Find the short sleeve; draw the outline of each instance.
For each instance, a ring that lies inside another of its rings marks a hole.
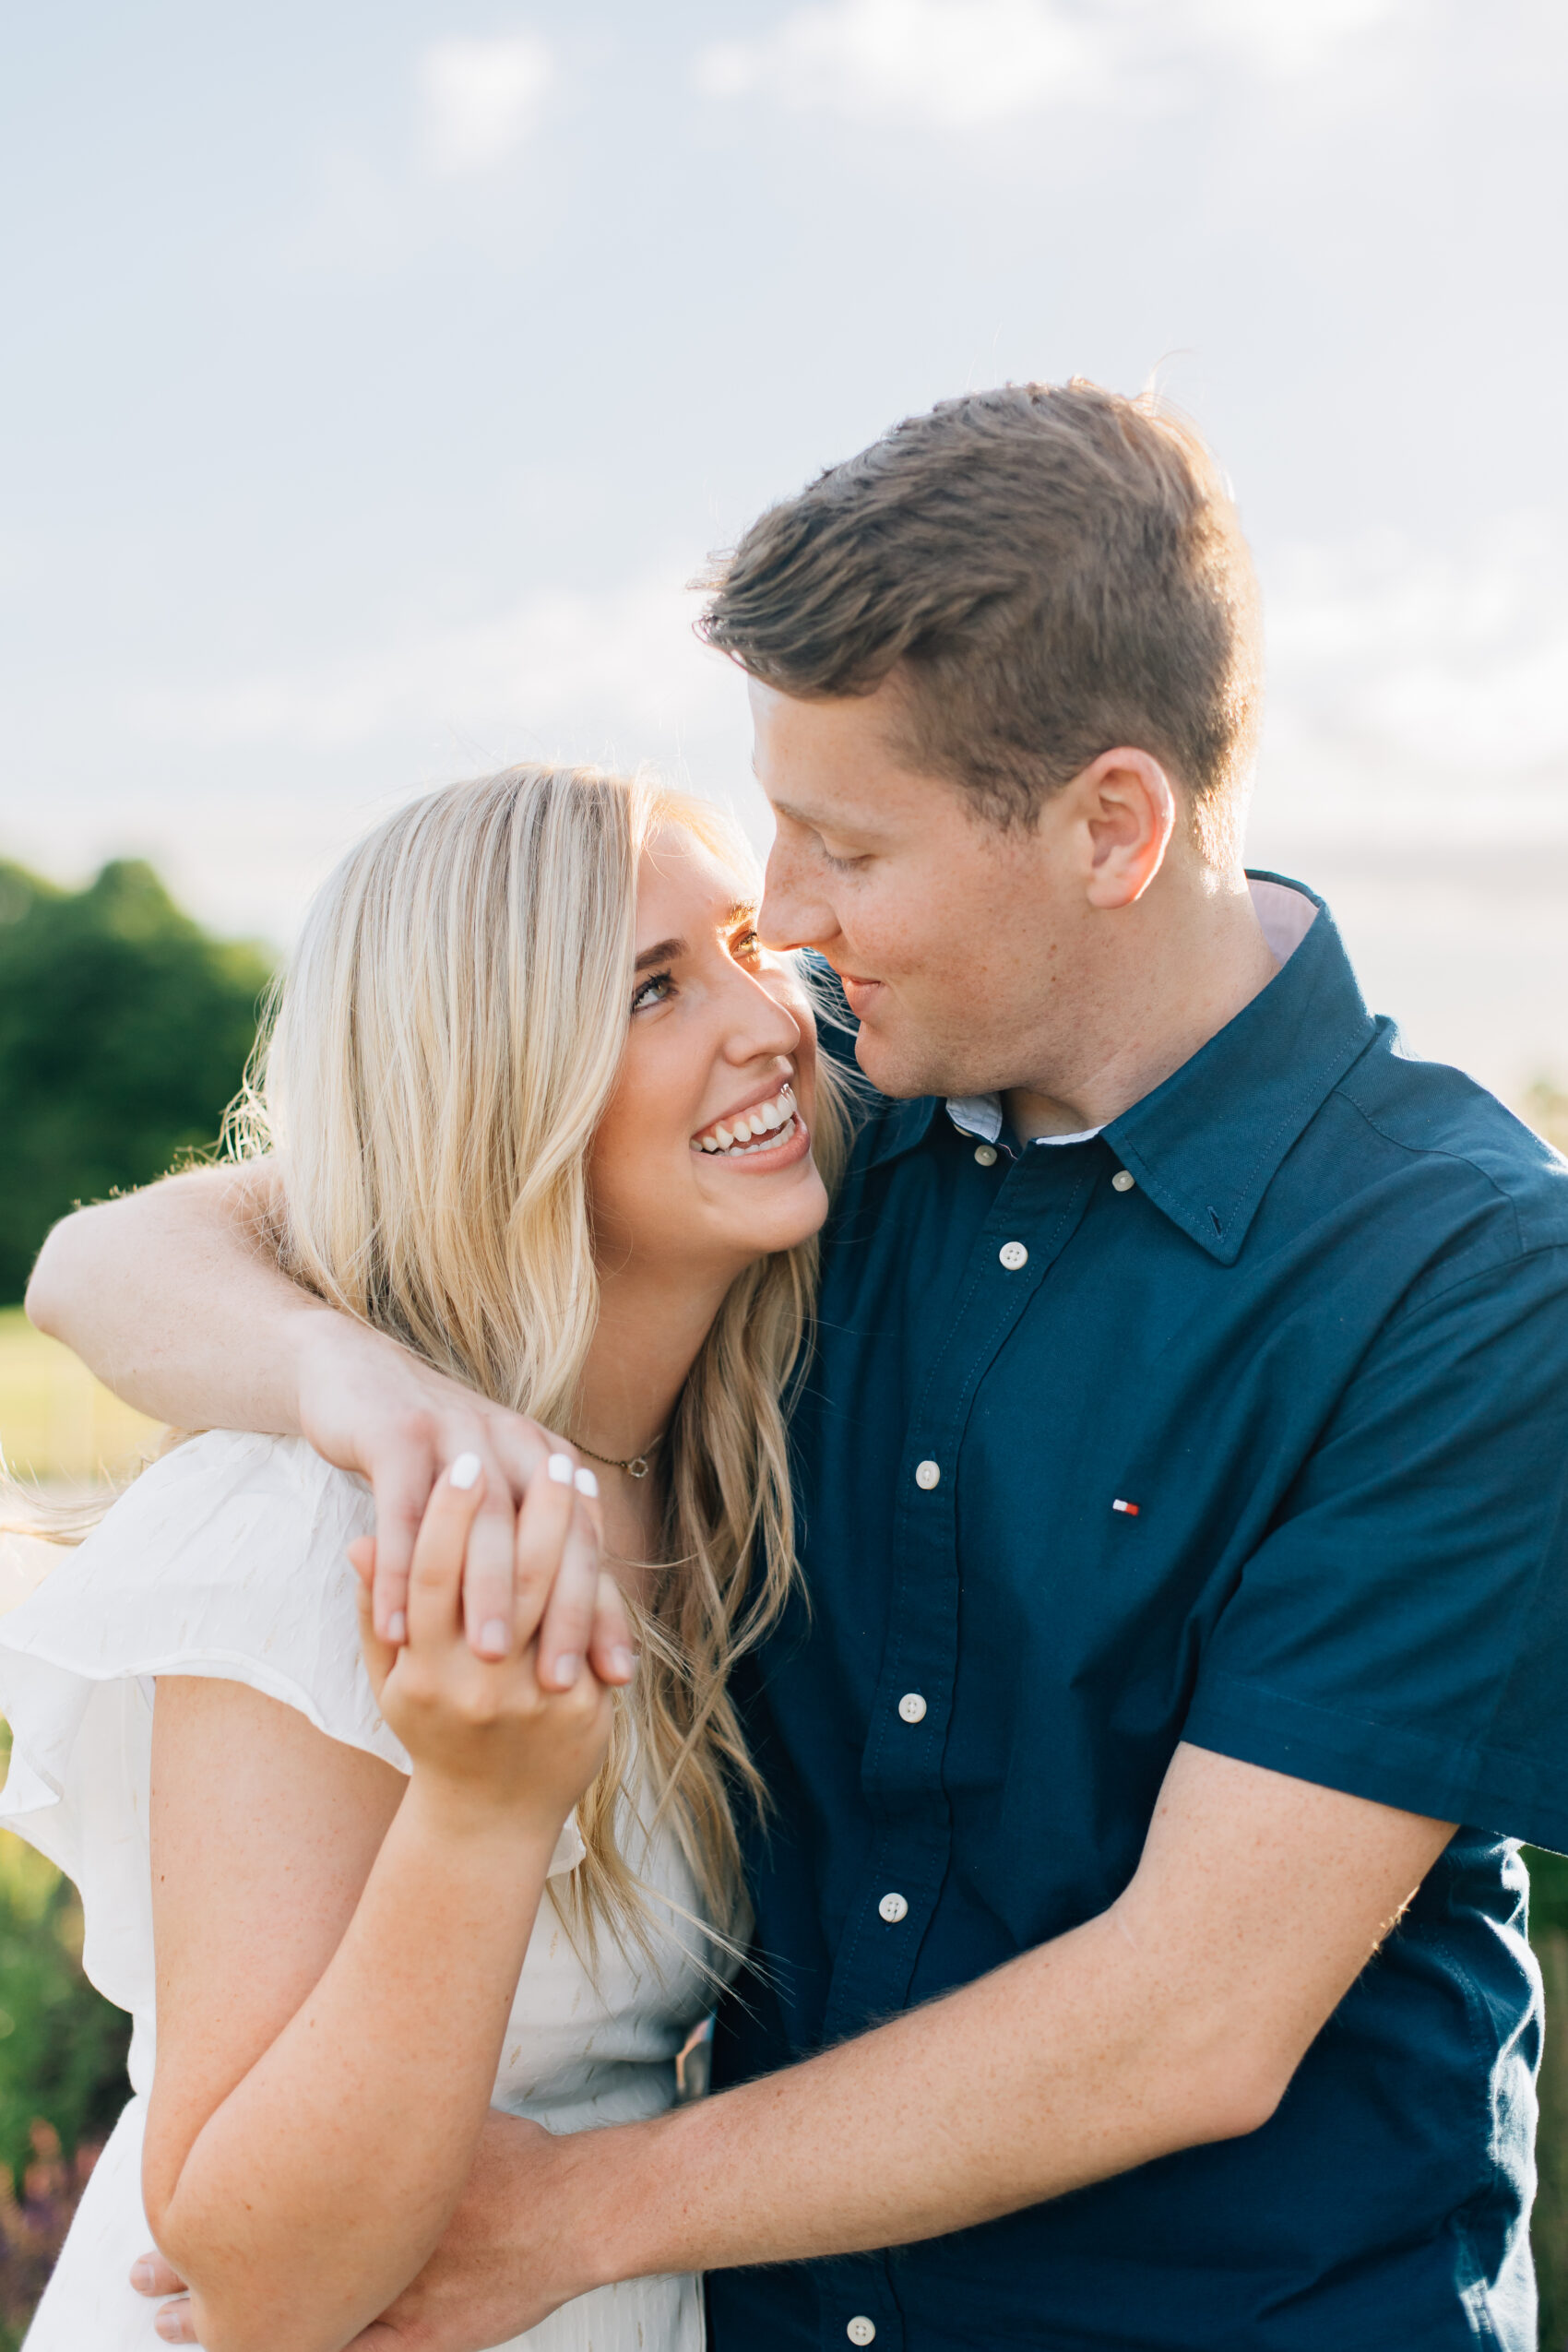
[[[1568,1852],[1568,1250],[1559,1246],[1511,1257],[1412,1301],[1374,1340],[1265,1540],[1247,1562],[1206,1643],[1183,1736],[1194,1744],[1385,1804]]]
[[[87,1682],[184,1672],[239,1680],[295,1708],[328,1737],[366,1750],[406,1773],[408,1755],[380,1716],[360,1655],[355,1580],[346,1546],[374,1525],[372,1499],[365,1483],[324,1463],[303,1441],[215,1431],[181,1444],[137,1479],[82,1544],[68,1553],[0,1630],[0,1697],[15,1682],[6,1710],[18,1735],[30,1687],[25,1661],[36,1660]]]

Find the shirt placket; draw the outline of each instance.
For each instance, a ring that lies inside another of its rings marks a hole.
[[[951,1817],[941,1775],[956,1673],[959,1583],[956,1535],[957,1462],[964,1434],[980,1382],[1075,1229],[1091,1196],[1098,1156],[1063,1184],[1066,1171],[1029,1159],[1007,1169],[973,1246],[954,1321],[934,1360],[908,1431],[897,1471],[889,1631],[862,1758],[862,1788],[876,1831],[863,1894],[849,1916],[837,1954],[825,2023],[828,2042],[906,2003],[921,1944],[937,1901],[950,1858]]]

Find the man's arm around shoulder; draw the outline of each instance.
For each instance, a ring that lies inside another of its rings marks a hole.
[[[28,1291],[27,1311],[37,1327],[68,1346],[125,1401],[183,1431],[221,1428],[303,1436],[327,1461],[367,1479],[375,1499],[375,1617],[382,1637],[398,1639],[414,1539],[437,1478],[464,1453],[480,1457],[485,1496],[470,1535],[463,1587],[470,1636],[493,1621],[512,1622],[516,1504],[558,1440],[422,1362],[386,1336],[331,1308],[280,1272],[273,1247],[279,1179],[272,1162],[195,1171],[67,1218],[45,1241]],[[552,1681],[557,1659],[586,1657],[603,1681],[623,1683],[630,1672],[630,1637],[620,1595],[600,1573],[596,1529],[582,1510],[540,1633],[540,1671]]]

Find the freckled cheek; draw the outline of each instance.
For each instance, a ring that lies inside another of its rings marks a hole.
[[[909,959],[908,924],[884,918],[880,909],[856,909],[848,915],[842,932],[845,951],[841,959],[836,952],[835,962],[842,960],[848,969],[884,979],[901,968]]]

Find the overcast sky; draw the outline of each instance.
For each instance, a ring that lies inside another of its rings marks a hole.
[[[0,39],[0,209],[6,360],[0,377],[0,850],[75,880],[110,853],[147,853],[205,919],[285,943],[310,886],[369,816],[421,787],[528,755],[648,758],[751,810],[742,689],[691,636],[686,579],[760,507],[901,416],[964,386],[1081,373],[1134,390],[1153,374],[1201,421],[1233,478],[1265,582],[1273,686],[1252,850],[1329,896],[1377,1006],[1401,1016],[1413,1049],[1461,1061],[1509,1094],[1548,1072],[1568,1085],[1568,507],[1563,453],[1566,11],[1559,0],[546,0],[529,7],[398,0],[271,0],[267,8],[61,0],[6,13]]]

